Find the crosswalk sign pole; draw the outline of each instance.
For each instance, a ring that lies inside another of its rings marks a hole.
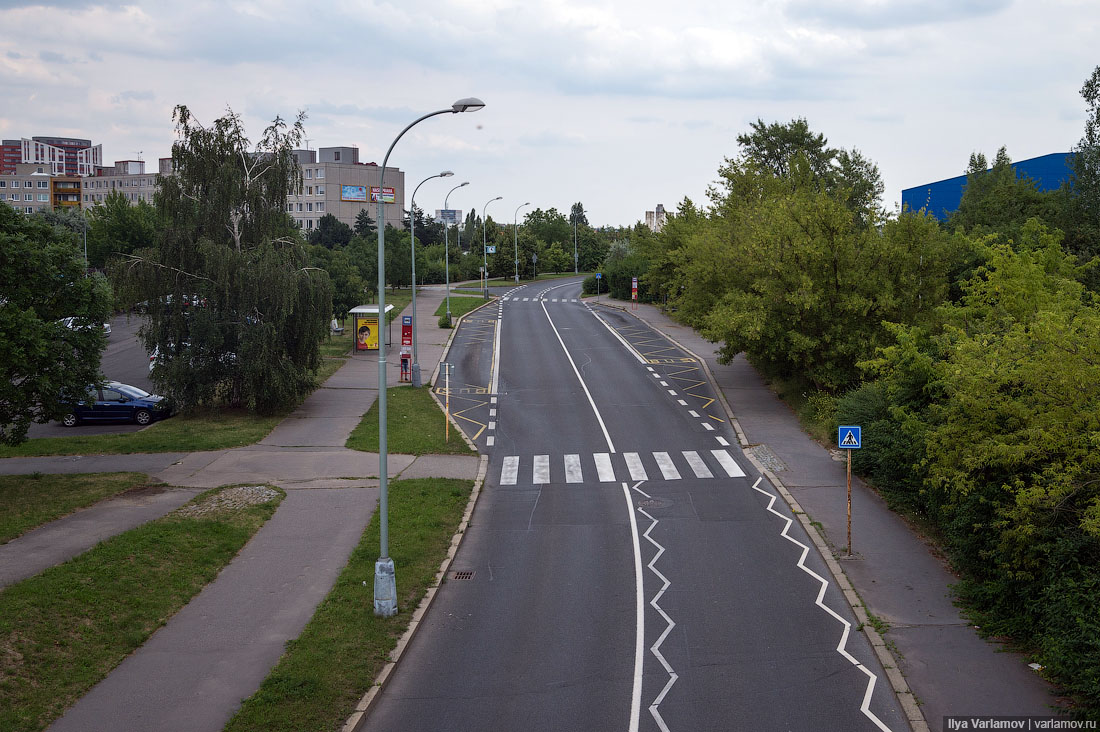
[[[838,427],[838,438],[837,443],[839,448],[847,451],[847,535],[848,557],[852,558],[853,554],[852,545],[852,506],[851,469],[852,451],[861,448],[861,426],[844,426]]]
[[[847,454],[847,537],[848,557],[852,558],[852,537],[851,533],[852,517],[852,503],[851,480],[851,459],[852,451],[848,449]]]

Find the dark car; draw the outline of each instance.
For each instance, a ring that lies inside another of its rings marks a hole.
[[[141,425],[147,425],[156,420],[168,417],[172,412],[170,405],[164,397],[150,394],[139,388],[112,381],[101,385],[89,387],[88,392],[85,396],[70,407],[70,411],[64,415],[61,421],[66,427],[72,427],[83,421],[131,421]],[[94,395],[95,401],[89,401]]]

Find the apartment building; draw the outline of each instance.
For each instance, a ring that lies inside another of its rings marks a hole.
[[[385,187],[381,188],[381,168],[375,163],[360,163],[358,147],[325,147],[318,150],[295,150],[294,154],[302,170],[302,187],[299,193],[288,197],[286,210],[301,229],[310,230],[317,227],[319,219],[329,213],[347,225],[354,226],[360,210],[367,209],[372,219],[377,219],[378,198],[383,199],[385,222],[399,227],[403,225],[404,201],[404,173],[395,167],[386,167]]]
[[[94,176],[82,178],[80,205],[86,209],[103,202],[112,191],[119,191],[133,206],[142,201],[152,204],[157,182],[157,174],[146,172],[144,161],[138,160],[116,161],[113,167],[100,167]],[[159,170],[164,171],[167,163],[167,170],[171,172],[171,158],[162,158],[159,162]]]
[[[10,139],[0,141],[0,175],[16,175],[16,165],[26,164],[41,165],[54,175],[79,176],[93,175],[96,168],[102,166],[102,145],[93,145],[89,139],[49,136],[36,136],[31,138]]]
[[[31,214],[42,209],[50,209],[54,207],[53,187],[52,182],[54,177],[46,164],[20,164],[15,165],[11,174],[0,174],[0,200],[25,213]]]

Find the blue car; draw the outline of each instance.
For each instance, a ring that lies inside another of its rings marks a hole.
[[[61,421],[67,427],[73,427],[83,421],[131,421],[143,426],[171,415],[171,406],[163,396],[149,394],[140,388],[112,381],[101,385],[89,387],[86,397],[72,405]],[[92,396],[96,397],[94,402],[87,399]]]

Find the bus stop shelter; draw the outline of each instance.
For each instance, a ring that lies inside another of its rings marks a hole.
[[[356,351],[373,350],[379,350],[379,335],[384,331],[379,322],[379,308],[378,304],[356,306],[349,311],[354,329]],[[392,324],[387,322],[384,329],[385,335],[385,345],[392,346]],[[395,307],[391,304],[386,304],[385,311],[387,316]]]

